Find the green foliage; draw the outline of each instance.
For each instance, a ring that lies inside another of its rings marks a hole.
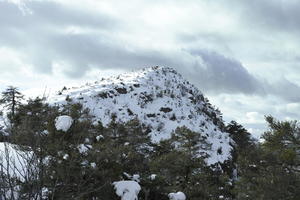
[[[21,106],[21,101],[24,97],[21,93],[18,88],[11,86],[9,86],[6,90],[2,92],[2,95],[0,99],[0,104],[3,104],[4,106],[4,107],[8,108],[9,112],[8,117],[11,119],[9,120],[13,120],[15,113],[15,111],[20,104]]]
[[[27,103],[19,106],[16,111],[14,122],[13,131],[10,136],[12,142],[26,146],[29,146],[36,150],[37,145],[41,146],[41,143],[45,143],[44,139],[47,137],[48,128],[50,130],[53,124],[50,123],[53,122],[55,118],[58,114],[58,108],[50,106],[43,101],[45,100],[38,98],[34,99],[29,99]]]
[[[269,153],[277,154],[278,161],[286,164],[290,166],[300,167],[300,151],[299,153],[300,145],[300,128],[297,121],[283,121],[285,122],[276,121],[273,117],[269,116],[266,119],[268,123],[270,130],[266,132],[263,136],[263,138],[265,141],[263,144],[264,149]]]
[[[289,121],[280,122],[269,116],[266,119],[268,123],[269,129],[263,136],[264,142],[254,148],[254,147],[247,153],[240,155],[238,161],[238,176],[239,176],[235,190],[238,199],[256,199],[260,200],[269,199],[281,199],[294,200],[298,199],[300,194],[299,190],[300,186],[299,166],[299,127],[296,121],[289,122]]]
[[[97,121],[83,105],[74,102],[69,97],[66,104],[59,107],[48,105],[42,98],[30,99],[22,105],[20,101],[22,96],[17,89],[12,87],[3,96],[1,102],[12,109],[11,114],[13,121],[9,137],[10,142],[17,144],[23,152],[33,152],[33,156],[28,162],[32,163],[32,168],[28,177],[22,181],[16,178],[11,178],[11,183],[18,186],[22,199],[33,199],[42,194],[42,190],[47,188],[46,199],[119,199],[115,194],[112,182],[121,180],[132,179],[130,175],[139,174],[142,189],[138,199],[153,200],[168,200],[168,193],[180,191],[184,192],[189,200],[195,200],[236,199],[240,200],[253,199],[261,200],[276,199],[296,200],[299,196],[300,180],[299,174],[300,158],[299,152],[300,146],[300,129],[297,121],[288,121],[280,122],[271,117],[266,118],[269,128],[264,134],[262,144],[255,141],[247,130],[233,120],[225,128],[233,141],[232,160],[222,164],[218,163],[213,166],[207,166],[205,160],[211,147],[206,141],[206,137],[185,127],[179,127],[171,134],[171,138],[155,143],[151,142],[149,133],[151,128],[145,126],[135,119],[125,123],[117,122],[117,115],[112,115],[111,123],[106,126]],[[55,129],[55,118],[62,115],[72,116],[73,124],[66,132]],[[12,108],[10,95],[10,91],[15,91],[15,106]],[[0,186],[0,191],[9,186],[9,182],[1,181]],[[7,180],[10,178],[0,173],[1,180]]]
[[[224,194],[223,190],[230,177],[215,169],[212,169],[205,164],[204,160],[208,155],[204,152],[210,149],[210,145],[206,143],[205,138],[200,134],[192,131],[184,127],[177,128],[170,139],[162,141],[158,144],[154,145],[154,149],[150,161],[150,171],[158,175],[160,187],[156,187],[156,191],[165,195],[170,192],[183,191],[188,197],[188,199],[218,199],[219,195]]]
[[[171,192],[184,191],[192,199],[214,199],[224,193],[223,189],[228,181],[228,177],[220,171],[214,171],[204,163],[204,159],[208,156],[205,152],[210,149],[210,145],[206,143],[205,137],[184,127],[176,129],[169,140],[162,141],[158,144],[150,143],[149,128],[142,125],[137,119],[124,123],[116,123],[116,116],[112,116],[112,122],[106,127],[102,126],[101,122],[97,124],[87,110],[81,104],[75,103],[70,99],[67,104],[60,108],[46,104],[42,98],[31,99],[25,104],[19,106],[16,111],[14,127],[14,131],[10,136],[12,141],[17,144],[21,144],[23,150],[33,150],[35,157],[33,161],[37,166],[34,176],[35,178],[22,183],[21,187],[23,196],[27,198],[34,193],[40,193],[44,187],[48,189],[48,198],[55,199],[92,199],[97,196],[106,199],[117,199],[111,183],[123,179],[131,179],[123,174],[140,174],[142,190],[139,196],[149,200],[168,199],[167,194]],[[70,115],[74,121],[69,130],[65,132],[56,130],[55,125],[55,118],[61,115]],[[149,178],[153,174],[157,174],[154,180]]]
[[[294,200],[298,199],[299,195],[298,187],[299,189],[300,183],[299,174],[292,173],[288,171],[284,164],[277,163],[277,157],[271,154],[267,153],[261,148],[258,147],[255,151],[250,152],[251,154],[244,157],[238,162],[239,179],[238,179],[235,190],[236,190],[238,200],[239,199],[262,199],[260,200],[269,199],[289,199]]]
[[[114,199],[115,195],[111,183],[121,179],[123,172],[133,173],[137,173],[141,175],[146,174],[150,147],[150,138],[145,128],[141,126],[137,119],[124,124],[119,124],[114,121],[106,128],[100,124],[96,126],[91,117],[82,105],[69,103],[61,109],[44,104],[41,99],[35,99],[20,107],[17,113],[17,122],[14,127],[16,133],[11,136],[16,143],[28,146],[33,150],[38,157],[36,161],[39,165],[38,179],[39,183],[35,185],[40,189],[44,187],[48,189],[48,197],[56,199],[91,199],[94,197],[100,196],[105,199]],[[74,121],[70,129],[66,132],[56,130],[55,125],[55,118],[60,115],[71,115]],[[22,190],[26,191],[25,184]],[[27,136],[31,136],[29,140]]]
[[[241,125],[234,121],[231,121],[226,127],[226,132],[228,132],[230,136],[233,140],[235,144],[233,145],[237,151],[241,152],[242,151],[246,151],[253,146],[255,141],[254,140],[251,136],[251,134]]]

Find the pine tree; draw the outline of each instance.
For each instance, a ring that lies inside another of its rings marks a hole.
[[[47,153],[48,139],[48,135],[49,122],[53,121],[57,115],[58,109],[49,105],[44,102],[44,100],[38,97],[34,99],[30,99],[26,102],[16,108],[14,119],[14,123],[12,125],[12,130],[14,130],[9,137],[11,142],[18,144],[19,148],[25,151],[29,151],[33,153],[31,159],[32,160],[27,160],[36,168],[33,171],[32,176],[27,179],[21,186],[21,192],[24,198],[31,199],[30,195],[34,193],[40,193],[44,185],[44,181],[46,176],[45,167],[46,169],[44,160],[48,154]]]
[[[15,115],[16,108],[21,105],[21,100],[25,97],[21,93],[17,87],[9,86],[6,90],[2,92],[2,96],[0,100],[0,104],[4,104],[5,105],[3,106],[8,108],[11,115],[12,120],[13,119]]]
[[[241,200],[248,199],[256,199],[260,200],[269,199],[279,199],[294,200],[298,199],[300,194],[299,190],[300,186],[299,161],[299,127],[296,121],[285,121],[281,122],[276,120],[273,117],[269,116],[266,118],[269,128],[262,136],[264,140],[260,145],[254,146],[245,154],[239,155],[238,162],[237,161],[239,176],[236,185],[236,197]]]
[[[148,167],[148,161],[149,153],[151,146],[150,136],[148,132],[142,126],[139,121],[135,119],[128,122],[124,124],[117,123],[113,121],[104,129],[103,134],[104,139],[102,140],[105,147],[103,148],[106,152],[109,157],[110,155],[110,160],[114,162],[114,166],[119,170],[119,176],[124,172],[131,174],[138,174],[142,175]]]
[[[242,173],[243,172],[239,171],[241,168],[238,162],[239,162],[243,159],[248,158],[248,157],[251,153],[255,151],[256,147],[255,140],[252,138],[250,133],[241,125],[234,121],[231,121],[225,128],[226,132],[228,132],[230,137],[233,141],[231,144],[232,148],[231,155],[232,155],[232,159],[231,160],[224,163],[222,165],[223,170],[227,172],[230,176],[232,185],[230,189],[234,189],[236,180]],[[232,195],[232,198],[234,198],[234,191],[231,191]]]
[[[235,144],[233,145],[236,149],[238,151],[247,151],[247,148],[254,144],[254,139],[252,138],[250,133],[241,125],[234,121],[231,121],[226,127],[226,132],[228,132],[230,136],[233,140]]]
[[[263,138],[265,141],[263,144],[264,149],[268,152],[272,152],[274,154],[278,157],[280,163],[284,163],[291,171],[295,171],[300,173],[299,169],[300,165],[300,127],[297,121],[282,121],[284,122],[276,121],[273,117],[269,116],[265,118],[268,123],[269,129],[270,130],[264,133]]]
[[[218,189],[218,185],[214,183],[214,180],[210,180],[209,176],[212,171],[206,164],[204,160],[209,156],[205,152],[210,149],[210,145],[206,142],[204,137],[200,133],[194,132],[185,127],[175,129],[170,139],[162,141],[158,144],[154,146],[154,152],[151,157],[151,172],[156,173],[160,181],[160,186],[158,191],[162,194],[166,194],[169,192],[183,191],[187,195],[189,199],[214,199],[215,197],[212,193]]]

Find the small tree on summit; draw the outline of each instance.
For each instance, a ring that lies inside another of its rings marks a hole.
[[[21,105],[21,100],[25,97],[21,93],[17,87],[9,86],[6,90],[2,92],[2,95],[0,99],[0,104],[3,104],[4,106],[4,107],[8,108],[10,113],[10,117],[13,119],[15,115],[16,108],[20,105]]]

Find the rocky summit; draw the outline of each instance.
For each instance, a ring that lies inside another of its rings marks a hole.
[[[169,138],[172,132],[178,127],[185,126],[193,131],[201,133],[211,145],[211,149],[207,152],[209,156],[206,160],[207,164],[221,163],[230,158],[231,147],[229,134],[224,131],[224,125],[220,111],[210,104],[207,98],[205,98],[202,92],[173,69],[168,67],[151,67],[105,79],[74,88],[64,88],[56,94],[48,99],[51,104],[62,105],[71,100],[77,103],[81,103],[83,107],[89,109],[95,124],[100,122],[105,126],[109,124],[113,118],[118,122],[126,122],[133,119],[137,119],[147,127],[154,142]]]

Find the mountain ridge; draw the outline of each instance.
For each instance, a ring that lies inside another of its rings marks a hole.
[[[185,126],[193,131],[202,133],[207,138],[207,142],[211,145],[211,149],[208,153],[210,157],[206,160],[208,164],[213,164],[230,159],[230,152],[231,148],[230,144],[231,140],[228,133],[224,132],[224,125],[220,111],[213,107],[205,97],[200,90],[183,78],[181,74],[177,73],[174,69],[167,67],[160,67],[156,66],[142,69],[132,72],[125,73],[121,75],[104,79],[75,88],[64,88],[55,95],[48,98],[51,104],[61,105],[71,101],[82,104],[84,108],[88,108],[93,116],[94,124],[101,122],[105,126],[111,122],[113,116],[117,122],[123,123],[136,118],[151,129],[150,136],[154,142],[169,138],[172,132],[178,127]]]

